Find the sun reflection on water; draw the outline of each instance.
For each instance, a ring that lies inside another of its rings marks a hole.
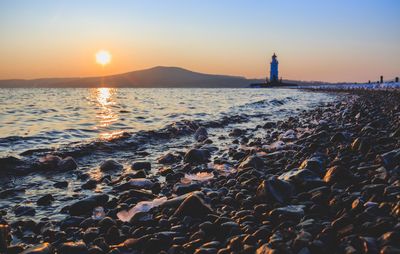
[[[94,127],[102,132],[98,135],[100,139],[106,139],[106,140],[114,138],[116,134],[120,132],[120,130],[111,130],[111,125],[119,120],[119,117],[115,108],[116,103],[117,89],[113,88],[107,88],[101,87],[103,88],[97,88],[92,91],[92,96],[96,99],[96,103],[99,109],[95,116],[99,120],[97,125],[98,126]]]

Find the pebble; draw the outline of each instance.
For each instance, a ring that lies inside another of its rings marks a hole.
[[[83,241],[78,241],[80,242],[65,242],[61,244],[58,248],[58,254],[90,254],[86,245]]]
[[[265,202],[272,201],[278,202],[280,203],[284,203],[288,202],[293,195],[294,193],[294,187],[288,182],[279,179],[275,177],[271,177],[270,179],[262,181],[262,182],[258,187],[256,193],[256,197],[260,200]]]
[[[100,164],[100,170],[104,172],[113,171],[119,171],[123,169],[123,165],[119,163],[114,160],[106,160]]]
[[[142,161],[140,162],[135,162],[131,165],[131,169],[137,171],[141,170],[150,171],[151,169],[151,164],[150,162],[146,162]]]
[[[43,196],[37,200],[37,205],[41,206],[45,206],[49,205],[55,200],[53,196],[50,194],[46,194],[48,195]]]
[[[109,198],[109,196],[105,194],[100,194],[98,195],[94,195],[88,198],[78,201],[74,203],[70,206],[68,207],[69,213],[70,215],[75,216],[79,216],[83,215],[92,214],[93,209],[96,207],[105,205]]]
[[[187,151],[184,157],[184,160],[186,163],[197,164],[207,163],[211,155],[209,151],[205,149],[189,149],[191,150]]]
[[[184,216],[188,216],[196,218],[203,218],[209,214],[213,214],[214,212],[211,208],[211,207],[206,204],[205,203],[199,196],[195,194],[192,194],[187,197],[184,200],[176,210],[173,215],[181,218]]]

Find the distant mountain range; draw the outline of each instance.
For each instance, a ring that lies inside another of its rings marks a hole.
[[[26,80],[20,79],[0,80],[0,87],[98,87],[102,86],[111,87],[136,87],[140,88],[155,87],[166,87],[170,88],[174,87],[181,88],[233,88],[246,87],[251,83],[263,81],[259,79],[247,79],[243,77],[236,76],[222,75],[207,74],[195,72],[177,67],[167,67],[159,66],[153,68],[120,74],[100,77],[66,78],[47,78]]]

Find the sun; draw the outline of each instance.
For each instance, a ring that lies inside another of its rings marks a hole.
[[[96,62],[101,65],[104,66],[110,63],[112,57],[110,53],[108,51],[104,50],[101,50],[97,52],[95,56],[96,56]]]

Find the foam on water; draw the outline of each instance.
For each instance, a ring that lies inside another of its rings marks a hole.
[[[162,130],[174,123],[181,123],[185,121],[200,121],[211,126],[213,121],[222,119],[234,121],[251,117],[265,117],[277,114],[284,114],[298,108],[304,108],[312,104],[328,100],[329,95],[307,93],[295,90],[247,89],[138,89],[122,88],[70,89],[33,88],[29,89],[0,89],[0,157],[11,155],[16,156],[30,155],[38,151],[44,152],[66,147],[85,147],[100,143],[105,143],[118,139],[147,134],[151,135],[162,134]]]

